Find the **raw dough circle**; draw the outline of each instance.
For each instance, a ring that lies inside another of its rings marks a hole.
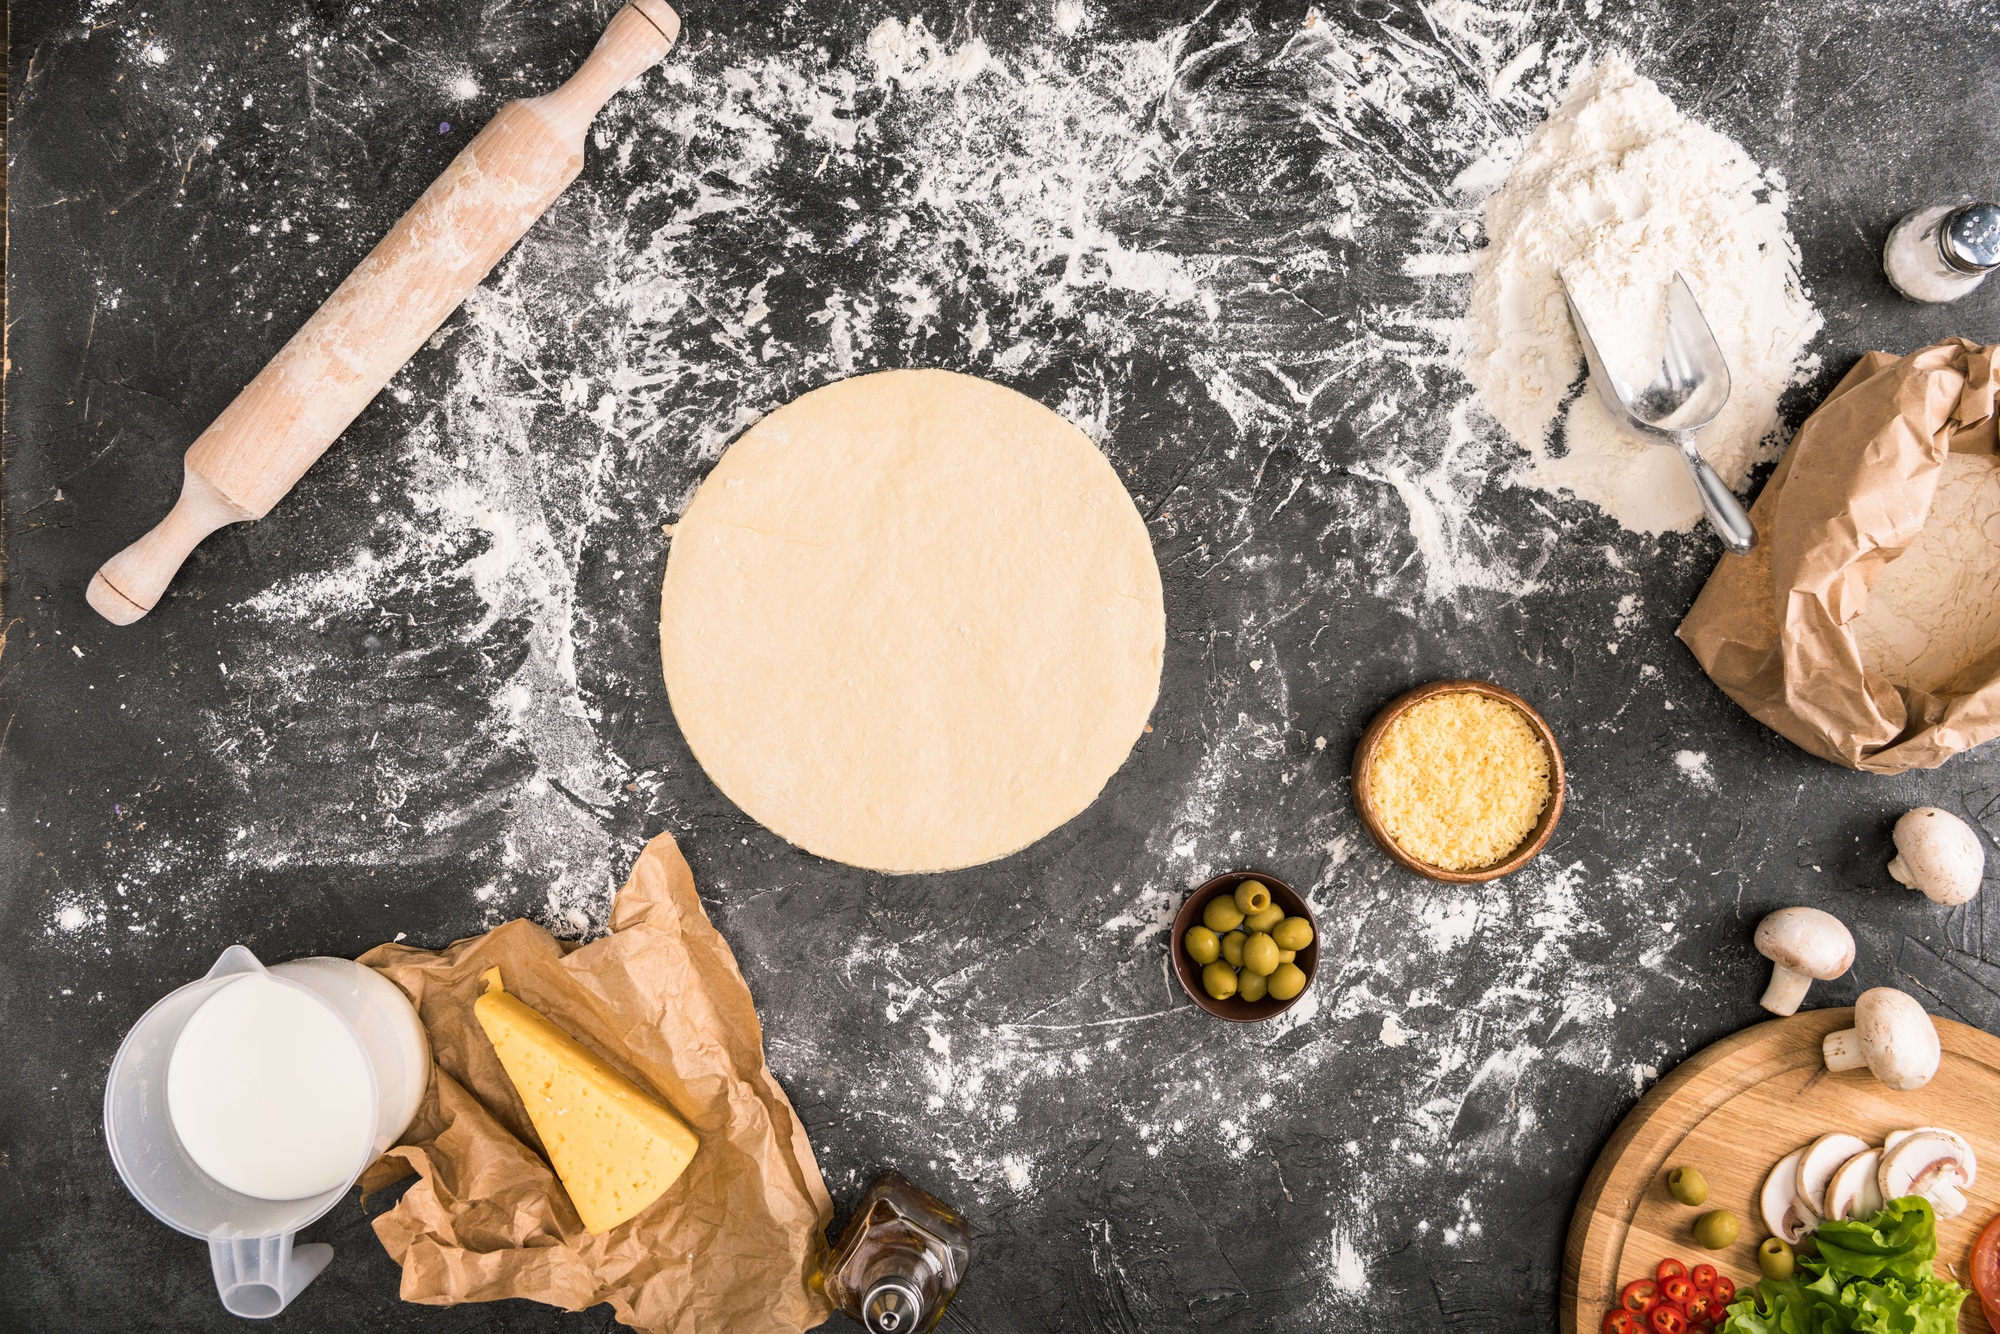
[[[738,806],[785,839],[826,858],[896,874],[975,866],[1023,848],[1082,812],[1123,762],[1157,700],[1165,632],[1161,581],[1144,521],[1106,458],[1080,430],[1024,395],[976,378],[937,370],[892,370],[840,381],[807,394],[763,418],[732,445],[700,487],[674,532],[662,598],[662,657],[673,714],[705,771]]]

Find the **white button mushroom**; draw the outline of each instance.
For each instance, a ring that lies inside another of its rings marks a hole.
[[[1889,873],[1897,882],[1924,893],[1930,900],[1943,905],[1959,905],[1976,896],[1982,886],[1984,850],[1975,832],[1960,818],[1939,808],[1921,807],[1909,811],[1897,820],[1892,836],[1898,853],[1888,866]]]
[[[1942,1054],[1935,1026],[1919,1002],[1897,988],[1879,987],[1862,992],[1855,1005],[1855,1027],[1828,1034],[1821,1045],[1827,1070],[1838,1072],[1866,1067],[1888,1088],[1904,1091],[1921,1087],[1935,1075]]]
[[[1823,911],[1806,907],[1790,907],[1773,912],[1761,921],[1753,937],[1756,950],[1774,963],[1771,981],[1759,1004],[1777,1016],[1796,1013],[1813,979],[1829,980],[1843,975],[1853,963],[1855,948],[1851,933],[1837,918]]]

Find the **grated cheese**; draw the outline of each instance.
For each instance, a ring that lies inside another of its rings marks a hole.
[[[1443,869],[1467,872],[1495,864],[1517,848],[1533,829],[1551,795],[1549,755],[1536,732],[1518,710],[1502,701],[1467,690],[1426,698],[1396,718],[1385,731],[1368,770],[1373,809],[1394,842],[1412,857]]]

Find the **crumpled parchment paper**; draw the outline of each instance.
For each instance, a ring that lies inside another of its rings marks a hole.
[[[1989,654],[1943,696],[1899,685],[1864,669],[1849,624],[1862,612],[1875,579],[1922,531],[1947,453],[1995,454],[1994,398],[2000,348],[1952,338],[1899,359],[1879,351],[1865,354],[1803,425],[1751,510],[1759,545],[1747,556],[1724,555],[1677,632],[1715,682],[1753,716],[1812,754],[1851,768],[1887,775],[1935,765],[2000,733],[2000,654]]]
[[[828,1319],[831,1307],[808,1279],[822,1258],[832,1205],[803,1128],[764,1061],[760,1024],[732,952],[702,910],[688,863],[664,833],[646,846],[614,903],[610,935],[580,946],[559,941],[533,922],[518,919],[437,953],[386,943],[360,959],[401,986],[416,1004],[434,1049],[433,1081],[405,1138],[363,1175],[363,1191],[382,1189],[415,1171],[421,1179],[373,1227],[401,1267],[404,1300],[443,1305],[518,1296],[574,1311],[608,1301],[622,1323],[653,1334],[801,1331]],[[701,1146],[686,1172],[659,1201],[605,1235],[588,1234],[544,1156],[525,1110],[473,1012],[483,970],[497,965],[512,991],[667,1103],[697,1134]]]

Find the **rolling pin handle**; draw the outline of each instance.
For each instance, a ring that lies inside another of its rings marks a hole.
[[[229,501],[216,487],[190,468],[184,468],[184,486],[174,507],[156,527],[105,563],[91,580],[85,597],[90,606],[116,626],[134,623],[153,608],[186,558],[205,537],[227,524],[257,517]]]
[[[662,43],[655,61],[663,57],[678,40],[681,24],[677,13],[666,0],[630,0],[629,7],[639,12],[658,29]]]
[[[681,24],[675,11],[663,0],[630,0],[614,16],[583,65],[560,88],[529,101],[560,139],[580,138],[609,99],[664,58],[677,39]]]

